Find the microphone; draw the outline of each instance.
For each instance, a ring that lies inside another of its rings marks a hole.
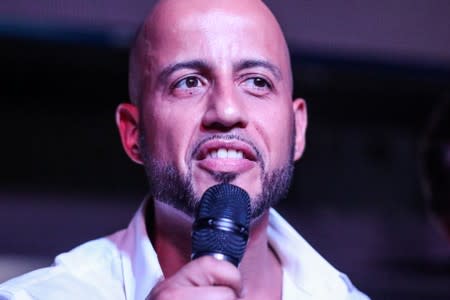
[[[208,188],[203,195],[200,201],[192,231],[192,253],[191,258],[194,259],[206,255],[214,256],[216,259],[228,261],[237,267],[242,259],[248,239],[249,234],[250,212],[250,200],[246,191],[234,185],[223,183]]]

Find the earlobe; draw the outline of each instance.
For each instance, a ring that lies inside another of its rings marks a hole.
[[[143,163],[142,161],[139,144],[139,115],[138,108],[134,104],[128,103],[123,103],[118,106],[116,113],[116,121],[121,139],[122,145],[125,151],[130,159],[139,164]]]
[[[293,107],[295,127],[296,131],[295,143],[295,147],[294,160],[300,159],[304,151],[305,146],[305,142],[307,123],[307,109],[305,100],[300,98],[296,98],[292,103]]]

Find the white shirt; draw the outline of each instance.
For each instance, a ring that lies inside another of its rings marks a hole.
[[[164,277],[155,251],[148,237],[145,224],[142,204],[127,229],[119,231],[109,236],[85,243],[70,251],[57,256],[52,266],[34,271],[8,281],[0,285],[0,299],[19,300],[41,299],[49,300],[112,299],[141,300],[145,299],[155,284]],[[271,209],[270,214],[268,231],[269,243],[280,259],[283,270],[283,300],[309,299],[334,300],[364,300],[369,299],[354,287],[346,276],[338,271],[320,256],[275,210]]]

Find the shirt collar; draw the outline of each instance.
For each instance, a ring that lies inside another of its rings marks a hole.
[[[151,290],[156,283],[163,279],[163,275],[156,252],[151,243],[147,233],[145,218],[145,206],[148,201],[144,201],[134,216],[127,229],[122,241],[122,248],[126,251],[122,251],[122,262],[124,285],[126,295],[126,299],[146,299]]]
[[[281,262],[283,270],[283,293],[288,291],[292,294],[300,295],[304,297],[309,296],[315,299],[346,299],[350,287],[342,278],[343,275],[332,266],[318,253],[310,246],[308,242],[301,237],[292,226],[273,209],[270,212],[268,232],[269,243],[278,256]],[[298,299],[298,297],[289,297],[289,299]],[[297,291],[291,291],[294,287]]]

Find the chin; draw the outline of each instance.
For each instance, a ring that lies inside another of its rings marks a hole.
[[[215,185],[223,183],[227,183],[238,186],[239,187],[246,191],[249,195],[250,199],[254,199],[259,195],[261,194],[261,188],[257,188],[255,187],[260,186],[260,182],[253,182],[249,183],[247,182],[243,182],[237,178],[233,180],[211,180],[207,182],[198,183],[193,185],[198,187],[199,188],[194,188],[194,191],[197,198],[200,199],[205,191],[209,188]]]

